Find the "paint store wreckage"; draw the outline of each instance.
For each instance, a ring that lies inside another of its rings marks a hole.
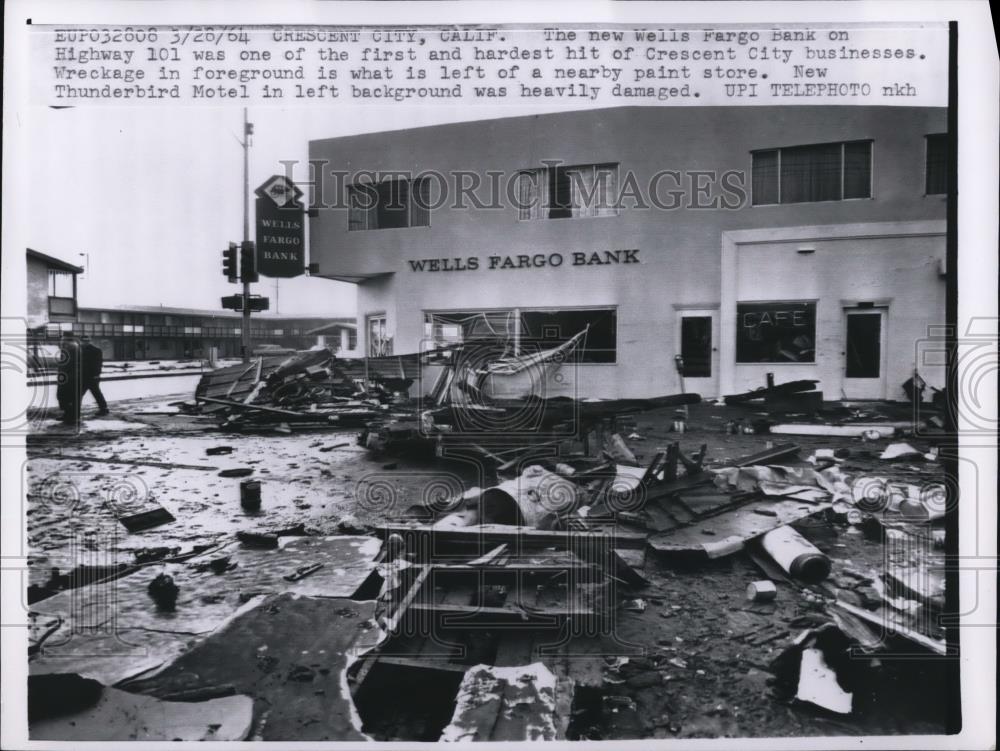
[[[168,718],[170,738],[279,740],[571,740],[769,733],[769,724],[747,725],[746,716],[796,709],[816,720],[812,733],[901,732],[885,694],[920,715],[908,685],[935,679],[949,651],[944,632],[944,524],[951,506],[936,445],[942,433],[933,423],[899,420],[900,406],[825,404],[814,380],[775,384],[706,405],[696,393],[620,401],[541,397],[536,384],[571,357],[577,339],[518,358],[495,346],[456,346],[423,355],[344,362],[321,350],[208,373],[184,410],[210,415],[223,430],[278,433],[360,427],[359,441],[378,462],[395,454],[442,469],[421,502],[406,508],[391,503],[379,525],[334,536],[309,535],[302,527],[256,535],[170,559],[114,572],[118,611],[109,613],[98,582],[53,593],[31,604],[31,692],[33,738],[101,737],[118,717],[123,738],[160,737],[141,717]],[[430,396],[414,401],[404,395],[422,361],[440,368]],[[481,484],[455,484],[448,466],[474,464]],[[72,655],[50,653],[72,633]],[[374,484],[366,492],[392,496],[392,483]],[[259,484],[242,501],[260,508]],[[74,625],[83,602],[90,622]]]

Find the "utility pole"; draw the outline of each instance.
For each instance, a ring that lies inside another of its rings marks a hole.
[[[247,108],[244,106],[243,151],[243,212],[244,222],[243,233],[244,249],[250,240],[249,195],[249,141],[253,131],[253,125],[248,122]],[[242,328],[242,354],[244,363],[250,363],[252,345],[251,338],[250,280],[244,276],[242,280],[243,284]],[[241,253],[246,251],[241,249]]]

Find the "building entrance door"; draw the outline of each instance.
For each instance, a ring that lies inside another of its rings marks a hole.
[[[886,387],[885,379],[886,363],[885,309],[845,309],[845,366],[843,388],[845,397],[849,399],[885,399]]]
[[[701,394],[703,398],[718,397],[718,310],[683,310],[679,316],[679,353],[683,360],[683,387],[686,392]]]

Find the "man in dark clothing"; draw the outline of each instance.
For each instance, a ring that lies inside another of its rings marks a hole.
[[[60,355],[57,370],[58,375],[57,388],[57,400],[60,407],[63,411],[62,422],[75,425],[79,423],[80,416],[81,350],[80,344],[71,330],[63,333],[60,345]]]
[[[107,403],[100,389],[99,383],[103,364],[103,351],[90,341],[90,337],[85,335],[82,339],[79,397],[78,402],[82,403],[83,396],[89,391],[94,397],[98,406],[98,415],[105,415],[109,414]]]

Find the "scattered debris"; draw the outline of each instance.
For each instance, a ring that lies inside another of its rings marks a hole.
[[[559,698],[572,697],[572,686],[557,686],[557,679],[544,664],[536,663],[520,667],[498,667],[482,664],[467,670],[459,688],[453,717],[439,739],[445,742],[493,741],[547,741],[564,739],[568,716],[559,717],[558,710]]]
[[[781,567],[788,574],[807,583],[817,583],[823,580],[831,573],[831,560],[791,527],[783,526],[769,532],[761,537],[761,546]]]
[[[149,594],[153,599],[158,609],[164,611],[172,611],[175,609],[179,590],[172,577],[166,574],[158,574],[150,583],[148,587]]]
[[[32,740],[77,742],[98,741],[238,741],[247,739],[252,725],[253,701],[249,696],[239,695],[203,700],[188,699],[171,701],[130,693],[71,675],[45,675],[29,677],[29,707],[37,706],[42,692],[47,694],[46,703],[52,707],[45,712],[45,717],[30,720],[30,732]],[[55,702],[55,696],[75,700]],[[88,688],[81,694],[80,681]],[[82,702],[78,699],[81,695],[88,697]]]
[[[775,583],[769,580],[762,580],[749,583],[746,589],[747,599],[753,602],[770,602],[776,599],[777,595],[777,589]]]

